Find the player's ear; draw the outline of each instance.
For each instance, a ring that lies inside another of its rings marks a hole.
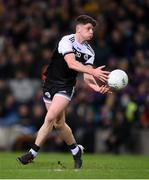
[[[76,32],[79,33],[81,29],[81,25],[79,24],[77,25],[76,26]]]

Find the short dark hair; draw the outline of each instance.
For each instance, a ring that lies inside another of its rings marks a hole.
[[[90,23],[94,26],[92,27],[95,27],[97,23],[96,20],[91,17],[87,15],[82,15],[78,16],[75,20],[75,26],[79,24],[85,24],[83,25]]]

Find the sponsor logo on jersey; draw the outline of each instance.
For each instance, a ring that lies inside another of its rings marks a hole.
[[[77,49],[81,51],[82,50],[78,47],[76,47]]]

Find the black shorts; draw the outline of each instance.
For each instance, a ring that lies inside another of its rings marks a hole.
[[[62,96],[70,101],[71,101],[72,98],[74,94],[74,89],[76,88],[72,87],[63,87],[53,86],[49,87],[43,86],[43,98],[44,102],[50,103],[55,95],[60,96]]]

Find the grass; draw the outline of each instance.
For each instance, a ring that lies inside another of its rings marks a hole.
[[[70,154],[52,153],[40,153],[35,162],[28,165],[24,166],[20,164],[16,161],[16,157],[20,155],[20,153],[2,152],[0,154],[0,179],[87,179],[127,179],[149,179],[149,156],[123,155],[118,156],[112,155],[89,154],[85,154],[83,158],[84,162],[83,168],[80,170],[73,170],[73,162],[72,158]],[[58,161],[62,162],[59,165]]]

